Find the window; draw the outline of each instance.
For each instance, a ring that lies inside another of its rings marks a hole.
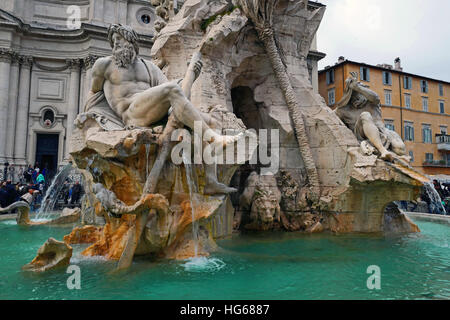
[[[384,121],[385,123],[385,127],[390,130],[395,131],[394,121],[392,120],[386,120]]]
[[[439,83],[439,95],[442,96],[444,95],[443,88],[443,84],[441,83]]]
[[[369,68],[365,67],[361,67],[360,70],[360,79],[363,81],[369,82],[370,80],[370,72]]]
[[[425,161],[428,163],[433,162],[433,153],[426,153],[425,156]]]
[[[424,93],[428,93],[428,82],[426,80],[422,80],[420,81],[421,87],[421,92]]]
[[[411,95],[409,94],[405,94],[404,97],[405,103],[405,107],[409,109],[411,108]]]
[[[147,14],[143,14],[141,17],[141,21],[145,24],[149,24],[150,22],[150,16]]]
[[[428,124],[423,124],[422,127],[422,133],[423,143],[432,143],[432,135],[431,126]]]
[[[447,126],[440,126],[440,133],[443,134],[447,134]]]
[[[445,112],[444,101],[439,101],[439,112],[442,114],[446,113]]]
[[[51,110],[46,110],[43,117],[44,123],[47,119],[48,120],[52,123],[54,122],[54,112]]]
[[[335,81],[335,76],[334,69],[332,69],[326,72],[326,81],[327,85],[333,84]]]
[[[384,71],[383,72],[383,84],[386,85],[392,85],[392,74],[390,72]]]
[[[414,126],[412,122],[405,121],[404,125],[405,135],[405,141],[414,141]]]
[[[329,90],[328,91],[328,104],[330,105],[334,105],[335,103],[335,90],[334,88]]]
[[[422,101],[423,111],[428,112],[428,98],[426,97],[422,97]]]
[[[404,89],[411,90],[412,88],[412,78],[408,76],[405,76],[403,77]]]
[[[386,90],[384,91],[385,101],[385,105],[391,106],[392,105],[391,96],[391,90]]]
[[[413,151],[409,151],[409,155],[411,158],[411,162],[414,162],[414,155]]]

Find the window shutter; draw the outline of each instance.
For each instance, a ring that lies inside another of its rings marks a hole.
[[[330,74],[328,70],[326,73],[326,84],[329,85],[330,83]]]
[[[363,67],[360,67],[360,80],[365,80],[363,77]]]
[[[412,78],[410,77],[408,77],[408,89],[412,89]]]
[[[370,82],[370,70],[371,69],[367,68],[367,81]]]
[[[428,93],[428,83],[429,82],[425,81],[425,85],[426,91],[424,92]]]
[[[389,73],[389,85],[392,85],[392,75],[393,74]]]

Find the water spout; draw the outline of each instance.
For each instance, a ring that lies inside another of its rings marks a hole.
[[[430,210],[433,211],[429,213],[435,213],[444,215],[448,215],[443,205],[442,204],[442,200],[439,194],[434,187],[432,183],[428,182],[427,182],[425,183],[424,184],[424,190],[429,198],[430,200]]]
[[[182,156],[183,162],[185,167],[187,182],[189,190],[189,198],[191,207],[192,221],[192,230],[194,243],[195,253],[196,258],[198,254],[198,224],[195,219],[195,208],[194,203],[195,201],[194,194],[196,191],[196,186],[194,182],[193,176],[193,172],[192,168],[191,159],[187,157],[184,151]]]
[[[38,220],[46,219],[50,219],[51,215],[53,214],[53,210],[57,200],[58,196],[64,185],[64,181],[65,181],[70,172],[73,168],[71,164],[67,164],[54,178],[50,186],[47,190],[43,200],[42,199],[41,205],[34,219],[40,219]]]
[[[146,156],[146,179],[149,175],[149,161],[148,161],[150,150],[150,144],[145,144]]]

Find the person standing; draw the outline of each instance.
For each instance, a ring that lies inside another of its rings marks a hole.
[[[6,205],[7,201],[7,195],[6,186],[6,182],[1,182],[0,185],[0,207],[4,208],[8,205]]]
[[[76,204],[79,200],[81,193],[81,186],[79,182],[80,181],[76,181],[73,187],[72,188],[72,193],[71,204]]]
[[[34,171],[31,165],[28,165],[28,166],[24,173],[25,182],[28,184],[31,183],[32,179],[32,176]]]
[[[36,183],[39,185],[39,189],[43,195],[43,191],[45,183],[45,178],[43,174],[41,173],[39,173],[36,179]],[[38,168],[37,170],[39,170]]]
[[[7,161],[4,165],[3,174],[3,181],[6,182],[7,180],[8,172],[8,168],[9,164]]]

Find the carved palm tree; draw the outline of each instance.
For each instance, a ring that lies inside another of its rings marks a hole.
[[[306,133],[303,117],[300,108],[300,104],[296,96],[280,53],[278,49],[274,34],[273,21],[273,13],[278,0],[237,0],[241,9],[244,13],[253,23],[259,38],[264,44],[266,52],[269,58],[277,80],[285,98],[294,127],[295,134],[306,169],[309,183],[314,200],[318,200],[320,196],[320,185],[317,171]],[[307,6],[307,1],[302,0],[305,7]]]

